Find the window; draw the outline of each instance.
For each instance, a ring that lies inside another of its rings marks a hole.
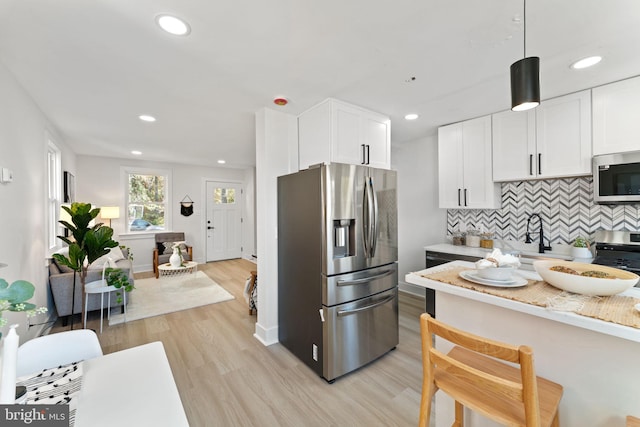
[[[214,188],[214,204],[235,204],[235,188]]]
[[[61,178],[62,174],[61,167],[61,156],[60,151],[54,143],[49,138],[47,146],[47,191],[46,214],[46,231],[47,235],[46,242],[50,251],[59,246],[61,242],[58,240],[57,236],[61,231],[62,226],[58,224],[58,217],[61,193]]]
[[[127,170],[125,174],[127,186],[127,192],[126,199],[127,203],[126,210],[128,231],[133,232],[161,230],[169,229],[169,203],[168,198],[169,174],[165,171],[133,170]]]

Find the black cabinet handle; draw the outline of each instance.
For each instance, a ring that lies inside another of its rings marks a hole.
[[[367,155],[366,160],[366,164],[369,165],[370,163],[370,145],[366,145],[366,151]]]
[[[458,206],[461,206],[461,190],[459,187],[458,192]]]
[[[538,175],[541,175],[541,153],[538,153]]]
[[[467,204],[467,190],[465,187],[464,192],[464,205],[466,208]]]
[[[533,154],[530,154],[529,159],[529,166],[530,174],[532,177],[533,173]]]
[[[361,164],[366,164],[365,146],[365,145],[366,144],[361,144],[362,150],[362,160]]]

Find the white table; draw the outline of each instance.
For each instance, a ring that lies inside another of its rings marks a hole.
[[[111,427],[116,426],[157,427],[174,427],[189,426],[164,348],[160,341],[113,353],[83,362],[83,374],[82,385],[77,405],[75,427]]]
[[[118,289],[105,283],[104,279],[90,282],[85,285],[85,308],[88,307],[88,299],[90,294],[100,294],[101,298],[100,317],[100,333],[102,333],[103,327],[104,294],[108,293],[108,321],[110,318],[110,313],[111,303],[110,305],[111,292],[118,291]],[[119,289],[123,295],[124,322],[126,322],[126,292],[124,288]],[[85,310],[84,319],[84,327],[86,330],[87,314],[87,310]]]
[[[406,276],[406,282],[436,290],[436,315],[438,319],[464,330],[491,338],[516,344],[528,344],[534,349],[536,373],[564,386],[564,393],[560,406],[560,424],[564,427],[625,427],[625,415],[640,416],[640,330],[571,313],[554,311],[531,305],[424,278],[418,274],[434,272],[453,266],[473,267],[472,263],[456,261]],[[453,419],[453,402],[443,393],[437,393],[435,427],[450,426]],[[467,410],[464,418],[468,427],[497,425]],[[448,352],[450,344],[438,339],[435,346]],[[540,280],[536,273],[527,271],[518,271],[524,277]],[[622,294],[640,298],[640,289],[634,288]]]
[[[184,266],[174,267],[169,263],[162,264],[158,266],[159,276],[174,276],[183,274],[188,273],[195,273],[197,270],[197,262],[192,261],[183,262]]]

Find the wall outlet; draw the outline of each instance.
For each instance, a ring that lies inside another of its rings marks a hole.
[[[8,183],[13,181],[13,171],[7,168],[2,168],[0,174],[0,182],[4,183]]]
[[[317,345],[313,344],[312,347],[312,356],[314,361],[318,361],[318,350]]]

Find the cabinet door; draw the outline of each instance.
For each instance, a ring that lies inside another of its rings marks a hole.
[[[301,114],[298,119],[299,170],[307,169],[311,165],[329,161],[331,154],[331,148],[329,142],[331,139],[331,106],[329,102],[324,102]]]
[[[340,163],[355,164],[357,165],[365,163],[366,151],[363,140],[361,121],[362,110],[351,106],[333,101],[332,118],[331,161]]]
[[[633,151],[640,149],[638,138],[640,134],[640,77],[634,78],[598,87],[593,89],[593,155]]]
[[[361,118],[361,122],[363,139],[361,143],[365,145],[366,154],[368,165],[373,167],[390,169],[390,121],[388,117],[373,113],[364,112]]]
[[[509,110],[492,115],[492,140],[493,174],[493,181],[514,181],[534,178],[538,174],[535,166],[536,158],[535,124],[535,111],[517,112]]]
[[[438,128],[438,162],[439,208],[460,208],[462,205],[463,175],[462,154],[463,156],[462,139],[462,122]]]
[[[493,183],[492,174],[491,120],[491,116],[487,116],[476,119],[466,121],[462,123],[463,159],[463,178],[462,205],[466,208],[499,208],[499,198],[498,185]]]
[[[591,105],[590,90],[584,91],[544,101],[536,108],[536,133],[538,169],[538,178],[547,178],[582,175],[587,175],[591,173],[591,159],[592,155],[591,140]]]

